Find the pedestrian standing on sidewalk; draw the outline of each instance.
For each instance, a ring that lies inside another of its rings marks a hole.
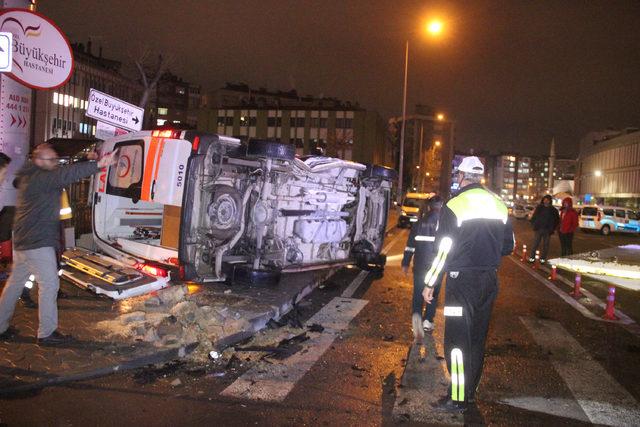
[[[559,214],[556,208],[552,204],[552,196],[547,194],[542,198],[541,202],[536,208],[530,220],[532,224],[534,232],[534,241],[531,247],[529,262],[534,262],[536,252],[542,242],[540,256],[540,263],[545,264],[548,253],[550,236],[554,233],[559,223]]]
[[[76,181],[96,173],[102,168],[115,163],[116,157],[115,152],[104,155],[98,162],[83,162],[60,167],[59,158],[52,146],[46,143],[38,146],[34,149],[31,160],[17,173],[18,189],[15,218],[13,224],[15,253],[12,272],[0,297],[0,339],[12,338],[17,332],[9,323],[13,315],[17,301],[30,274],[34,275],[39,284],[38,300],[39,318],[39,325],[37,333],[37,343],[47,345],[54,345],[71,341],[72,337],[58,332],[58,311],[56,298],[59,286],[56,252],[59,242],[59,217],[61,192],[63,187]]]
[[[435,245],[438,251],[424,280],[426,285],[422,296],[429,305],[433,303],[435,287],[441,272],[446,271],[447,275],[444,312],[445,320],[444,345],[447,365],[451,378],[451,386],[447,395],[440,400],[434,409],[444,411],[463,412],[468,404],[475,402],[475,395],[481,376],[484,359],[484,348],[493,306],[498,291],[497,272],[502,257],[510,254],[514,247],[514,238],[507,208],[500,198],[480,184],[484,175],[484,166],[477,157],[471,156],[463,159],[456,171],[460,192],[443,207],[436,235]]]
[[[573,255],[573,247],[572,245],[574,233],[578,226],[578,216],[577,212],[573,207],[573,203],[571,197],[565,197],[562,202],[562,206],[560,216],[560,221],[558,229],[558,233],[561,246],[561,256]]]
[[[1,152],[0,153],[0,187],[1,187],[4,181],[8,168],[9,163],[11,163],[11,159],[5,154]],[[5,207],[0,204],[0,212]],[[1,199],[0,202],[1,204]]]
[[[443,201],[440,196],[436,195],[428,200],[428,211],[422,213],[419,221],[412,226],[404,252],[402,263],[403,272],[408,276],[410,263],[413,257],[413,288],[412,311],[412,323],[414,336],[417,341],[424,336],[423,331],[432,331],[434,327],[434,318],[436,310],[436,304],[441,283],[442,275],[437,279],[434,291],[434,303],[427,305],[424,316],[423,311],[424,299],[422,295],[424,287],[424,278],[427,270],[431,265],[436,253],[434,246],[436,230]]]

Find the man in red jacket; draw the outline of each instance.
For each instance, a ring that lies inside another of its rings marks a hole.
[[[570,196],[563,199],[560,217],[560,222],[558,227],[559,237],[561,245],[561,256],[573,255],[573,250],[572,243],[574,231],[578,226],[578,215],[576,210],[572,206],[572,200]]]

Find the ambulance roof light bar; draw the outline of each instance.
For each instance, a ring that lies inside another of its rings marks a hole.
[[[182,130],[161,129],[157,129],[152,131],[152,137],[168,138],[172,138],[176,139],[180,137]]]

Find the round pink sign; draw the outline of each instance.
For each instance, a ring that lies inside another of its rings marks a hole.
[[[22,9],[6,9],[0,12],[0,31],[13,33],[13,63],[12,72],[7,74],[20,83],[35,89],[52,89],[64,85],[69,79],[73,70],[73,55],[68,41],[60,29],[49,19],[37,13]]]

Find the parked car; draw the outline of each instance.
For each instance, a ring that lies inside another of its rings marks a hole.
[[[600,232],[604,235],[608,235],[613,232],[640,233],[640,223],[637,211],[628,208],[612,206],[603,206],[592,205],[588,206],[582,206],[579,218],[579,227],[583,230],[596,230]]]
[[[102,151],[120,150],[118,163],[100,173],[95,181],[93,205],[93,236],[101,254],[72,253],[64,257],[85,275],[72,271],[64,273],[65,277],[86,287],[105,286],[104,277],[110,277],[107,288],[117,285],[123,289],[138,282],[168,276],[168,271],[179,272],[182,279],[201,283],[225,280],[250,284],[270,284],[278,282],[281,272],[323,268],[353,262],[364,268],[383,268],[386,258],[381,254],[390,200],[391,183],[396,177],[395,170],[375,165],[367,165],[324,156],[296,157],[294,145],[267,140],[250,140],[247,145],[234,138],[193,131],[162,130],[130,133],[104,142]],[[104,271],[115,259],[119,268]]]
[[[512,211],[512,215],[517,219],[530,219],[535,209],[535,206],[529,205],[515,204]]]
[[[407,228],[411,226],[411,224],[417,222],[421,212],[425,209],[428,199],[434,195],[433,193],[415,193],[411,192],[406,194],[402,202],[401,209],[401,213],[399,217],[397,226],[400,228]]]

